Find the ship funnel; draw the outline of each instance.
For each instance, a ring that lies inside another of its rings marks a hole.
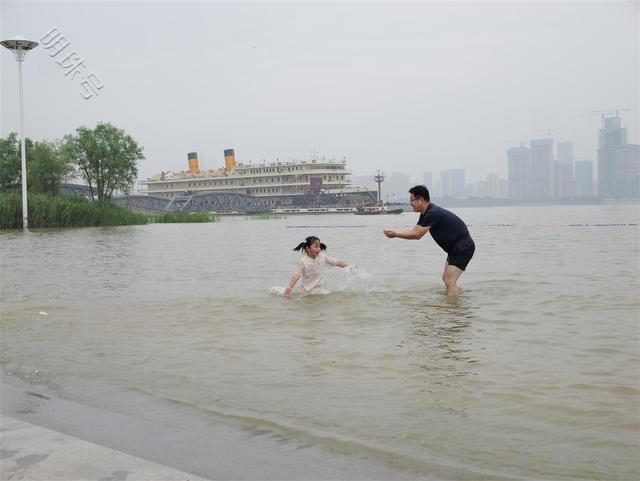
[[[188,157],[189,171],[192,173],[200,173],[199,166],[198,156],[197,152],[190,152],[189,154],[188,152]]]
[[[234,170],[235,166],[235,157],[234,150],[232,149],[226,149],[224,150],[225,162],[225,169],[226,171],[230,171]]]

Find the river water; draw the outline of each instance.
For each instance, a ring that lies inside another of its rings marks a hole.
[[[608,206],[510,207],[453,209],[468,223],[478,249],[461,281],[462,294],[458,300],[447,300],[440,278],[445,256],[428,235],[418,242],[384,238],[382,228],[412,228],[418,215],[380,216],[327,215],[261,219],[230,217],[210,224],[157,224],[142,226],[0,232],[1,282],[1,360],[4,383],[16,380],[45,388],[64,399],[155,421],[167,417],[234,423],[259,435],[274,433],[289,443],[384,463],[399,477],[433,477],[445,479],[639,479],[639,396],[639,212],[637,204]],[[331,268],[325,275],[334,292],[321,296],[283,298],[268,294],[271,286],[286,285],[299,255],[291,250],[308,235],[318,235],[328,246],[328,254],[360,266],[356,273]]]

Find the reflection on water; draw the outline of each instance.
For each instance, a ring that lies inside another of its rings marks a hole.
[[[429,303],[416,309],[415,315],[411,316],[407,334],[404,342],[414,365],[429,372],[429,375],[442,378],[439,382],[446,382],[448,378],[468,375],[467,364],[473,361],[473,354],[470,348],[472,332],[469,328],[471,323],[471,310],[466,304],[464,299],[442,296],[441,304]]]
[[[0,233],[0,261],[2,265],[2,333],[0,359],[4,372],[36,385],[45,385],[62,397],[162,422],[189,410],[202,418],[231,417],[258,429],[287,433],[288,439],[334,448],[339,439],[341,451],[369,452],[422,474],[457,479],[498,478],[635,479],[639,476],[638,332],[638,211],[634,206],[592,207],[471,209],[462,213],[471,225],[477,253],[461,281],[462,297],[446,298],[440,278],[444,256],[430,239],[410,243],[383,238],[381,226],[401,228],[413,226],[414,216],[357,220],[366,228],[321,229],[331,255],[361,266],[360,274],[331,270],[326,277],[333,294],[286,299],[269,295],[269,287],[287,282],[298,258],[290,249],[306,231],[288,228],[290,220],[225,219],[216,224],[166,225]],[[609,220],[612,225],[636,223],[636,227],[616,227],[605,236],[596,228],[531,228],[518,225],[538,223],[539,216],[564,224]],[[349,224],[350,216],[312,218],[314,223]],[[624,278],[627,289],[611,288]],[[490,226],[510,223],[508,230]]]

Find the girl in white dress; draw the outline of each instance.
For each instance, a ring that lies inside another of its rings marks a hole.
[[[335,266],[343,268],[349,265],[344,261],[327,256],[321,251],[326,250],[326,245],[320,242],[319,238],[314,236],[310,236],[293,249],[296,251],[304,251],[304,254],[299,261],[297,267],[292,276],[288,285],[284,290],[284,296],[289,297],[298,280],[302,279],[302,284],[301,291],[303,295],[310,294],[325,294],[329,292],[326,286],[322,281],[320,276],[321,268],[325,265]]]

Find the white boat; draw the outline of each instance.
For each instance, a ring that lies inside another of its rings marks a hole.
[[[404,210],[402,207],[398,208],[391,208],[379,205],[361,205],[355,210],[354,214],[359,215],[375,215],[396,214],[400,214],[404,212]]]
[[[354,207],[299,207],[301,208],[293,207],[285,207],[281,208],[273,208],[270,212],[274,214],[326,214],[333,213],[337,214],[352,213],[356,213],[357,209]]]

